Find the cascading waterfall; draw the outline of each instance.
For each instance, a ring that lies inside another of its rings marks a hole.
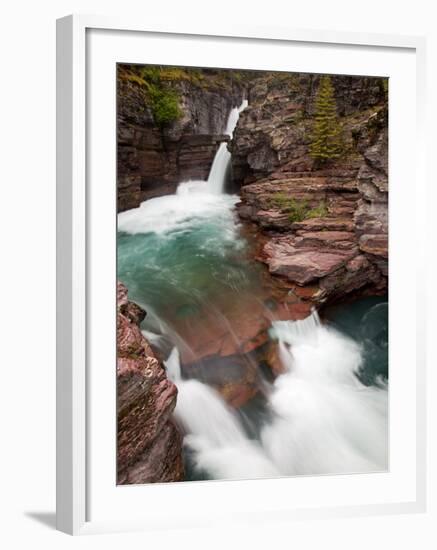
[[[209,176],[207,181],[189,181],[180,183],[174,195],[168,195],[151,199],[142,203],[139,207],[118,214],[118,230],[132,234],[153,232],[163,234],[176,230],[181,231],[192,226],[193,220],[205,220],[212,217],[225,217],[231,221],[232,228],[231,233],[234,238],[234,225],[231,209],[239,198],[231,195],[224,195],[223,192],[230,163],[231,155],[227,148],[227,142],[222,142],[219,147],[213,161]],[[232,109],[228,117],[225,133],[231,137],[238,121],[239,115],[248,105],[247,100],[243,100],[240,106]],[[220,199],[215,195],[220,194]]]
[[[226,141],[220,144],[220,145],[213,161],[207,183],[208,188],[211,192],[219,194],[223,193],[231,160],[231,154],[228,150]],[[248,106],[248,101],[244,99],[240,106],[232,109],[229,115],[226,127],[225,134],[231,137],[236,126],[241,112]]]
[[[281,356],[286,372],[277,378],[268,397],[268,406],[272,414],[261,430],[260,442],[248,437],[238,416],[213,389],[195,380],[181,379],[178,350],[174,348],[165,364],[169,375],[178,386],[178,397],[175,415],[186,434],[185,443],[194,454],[197,470],[206,472],[213,478],[226,479],[382,471],[387,469],[387,391],[385,387],[364,386],[356,376],[362,361],[360,345],[336,331],[321,324],[316,312],[303,321],[278,321],[272,323],[272,334],[281,344]]]
[[[282,345],[281,359],[288,370],[274,382],[274,388],[269,400],[274,416],[272,422],[264,427],[261,437],[263,446],[283,475],[343,473],[380,471],[387,469],[387,391],[386,387],[364,386],[357,377],[363,360],[361,347],[353,340],[330,327],[321,324],[316,312],[303,321],[274,321],[272,331]]]
[[[238,479],[250,477],[273,477],[279,475],[279,471],[275,467],[271,460],[266,456],[258,442],[250,440],[247,436],[237,414],[228,406],[217,392],[208,386],[196,380],[182,380],[180,372],[180,363],[178,351],[175,347],[165,363],[170,378],[174,381],[178,388],[178,394],[175,412],[175,417],[186,433],[184,443],[193,451],[196,468],[200,471],[206,472],[211,477],[217,479]]]

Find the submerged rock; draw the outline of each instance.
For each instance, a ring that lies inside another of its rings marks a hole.
[[[172,413],[176,404],[177,388],[167,377],[164,367],[156,357],[140,330],[139,324],[146,314],[141,308],[128,300],[126,287],[118,282],[117,289],[117,477],[119,484],[131,484],[176,481],[184,480],[184,470],[182,456],[182,437],[172,419]]]

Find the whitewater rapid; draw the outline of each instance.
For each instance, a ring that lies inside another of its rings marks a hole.
[[[180,373],[180,362],[178,349],[174,348],[165,363],[169,376],[178,387],[177,405],[174,413],[175,417],[185,432],[184,443],[193,453],[196,469],[205,473],[213,479],[235,479],[278,476],[279,472],[258,443],[249,439],[246,434],[239,418],[235,411],[231,409],[214,389],[196,380],[182,380]]]
[[[280,356],[285,372],[276,379],[267,398],[270,415],[262,428],[259,440],[249,439],[238,414],[229,407],[215,390],[196,380],[181,380],[178,350],[174,348],[166,364],[170,376],[179,388],[175,417],[186,434],[184,441],[192,453],[196,469],[216,479],[258,478],[284,476],[373,472],[385,471],[388,466],[387,446],[388,428],[387,424],[388,394],[386,386],[365,386],[356,377],[363,362],[359,344],[334,329],[321,324],[315,312],[305,321],[273,321],[271,332],[280,347]]]

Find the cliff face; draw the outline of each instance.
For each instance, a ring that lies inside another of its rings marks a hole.
[[[128,301],[126,288],[118,282],[117,293],[117,394],[118,411],[117,478],[119,484],[130,484],[175,481],[183,480],[184,472],[182,457],[182,437],[172,420],[171,416],[176,404],[177,388],[166,376],[165,369],[156,357],[139,329],[139,324],[146,314],[137,304]]]
[[[164,88],[177,98],[179,112],[176,119],[158,123],[151,99],[149,82],[139,77],[132,66],[119,65],[117,77],[117,172],[118,210],[121,211],[135,207],[148,198],[174,193],[178,182],[191,179],[206,179],[219,144],[229,137],[224,135],[227,118],[231,108],[241,104],[245,85],[230,72],[225,83],[221,71],[205,70],[162,70]]]
[[[320,304],[349,294],[384,293],[387,287],[388,256],[387,229],[388,181],[387,155],[388,147],[387,114],[387,98],[383,79],[362,77],[332,77],[337,112],[343,140],[341,157],[321,163],[311,158],[310,147],[314,123],[315,99],[320,79],[317,75],[296,74],[292,75],[262,75],[254,81],[249,94],[249,107],[242,113],[231,145],[234,182],[241,187],[240,216],[257,224],[265,238],[258,257],[267,264],[270,272],[278,277],[298,296]]]

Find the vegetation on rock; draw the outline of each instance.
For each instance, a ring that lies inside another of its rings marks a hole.
[[[312,158],[322,163],[332,159],[340,157],[342,153],[342,128],[338,119],[334,91],[330,76],[325,75],[321,77],[319,86],[315,102],[315,110],[313,131],[310,149],[310,154]]]
[[[179,104],[179,99],[178,95],[175,91],[156,87],[152,87],[150,93],[151,107],[155,121],[159,126],[176,120],[180,118],[182,113]]]
[[[147,93],[147,102],[152,112],[155,122],[160,126],[177,120],[183,115],[179,104],[179,95],[175,90],[171,88],[171,81],[181,79],[184,73],[181,69],[164,68],[157,66],[131,66],[129,70],[123,72],[123,78],[139,85],[145,88]]]
[[[231,90],[235,84],[241,86],[251,78],[252,72],[248,71],[204,69],[164,66],[150,65],[151,66],[129,65],[119,65],[119,79],[134,83],[144,89],[146,93],[147,103],[151,110],[156,123],[161,126],[178,120],[183,115],[180,103],[181,83],[187,82],[198,88],[206,90]]]
[[[306,219],[325,217],[328,213],[327,207],[324,201],[322,201],[315,207],[311,207],[306,200],[299,200],[282,193],[276,193],[271,200],[272,204],[286,213],[287,213],[290,223],[300,222]]]

